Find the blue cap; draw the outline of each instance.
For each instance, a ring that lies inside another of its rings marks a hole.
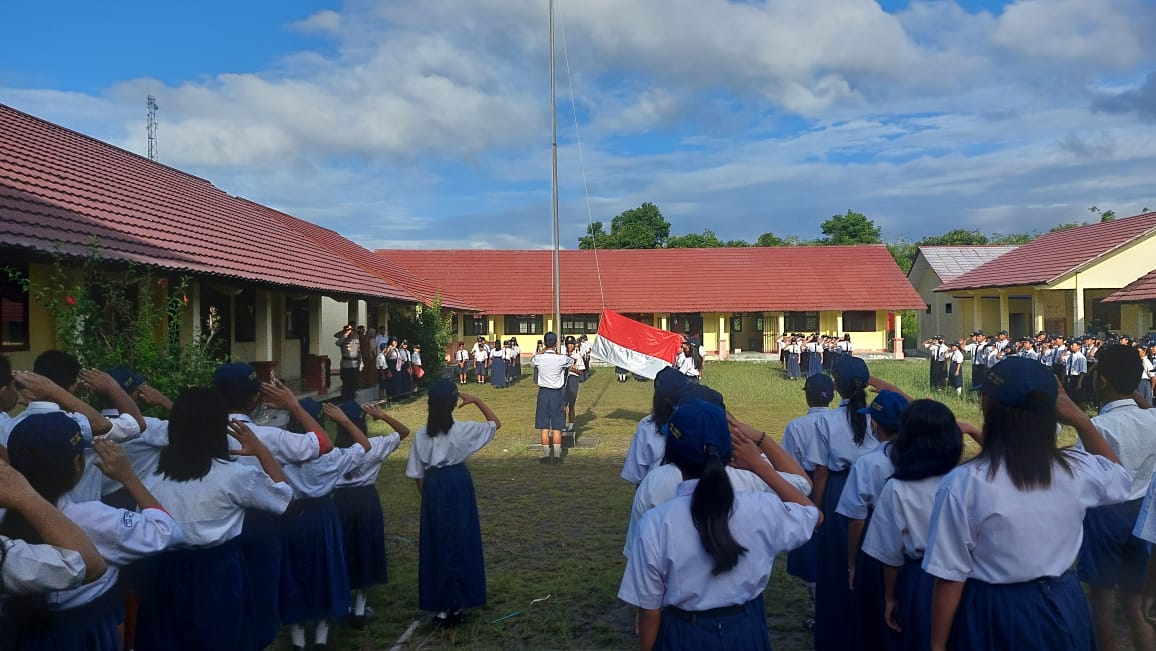
[[[833,399],[835,389],[833,380],[827,375],[822,373],[818,373],[808,377],[805,382],[803,388],[808,398],[819,399],[829,403]]]
[[[689,382],[688,378],[683,374],[673,367],[667,367],[658,372],[654,380],[654,388],[655,394],[664,397],[673,399]]]
[[[320,424],[324,424],[325,418],[321,403],[312,398],[303,398],[298,401],[301,407],[315,420]],[[285,428],[287,431],[298,433],[304,433],[308,432],[307,428],[295,417],[291,416],[289,421]]]
[[[896,432],[900,429],[902,412],[910,404],[901,394],[888,390],[881,390],[869,406],[858,410],[860,414],[868,415],[886,430]]]
[[[676,463],[680,461],[696,466],[704,464],[708,458],[707,447],[713,445],[723,463],[729,463],[732,451],[730,431],[723,408],[701,400],[692,400],[678,406],[673,413],[670,420],[664,427],[666,438],[666,454],[668,459]]]
[[[1056,378],[1052,370],[1031,359],[1018,357],[1008,357],[991,367],[986,374],[984,383],[979,387],[984,394],[1006,406],[1031,411],[1054,408],[1058,393]]]
[[[428,390],[428,397],[430,401],[457,399],[458,389],[454,381],[447,378],[441,378],[433,383]]]
[[[108,369],[106,372],[122,387],[124,391],[130,395],[147,382],[147,378],[143,375],[135,372],[127,365],[121,365]]]
[[[8,442],[9,462],[13,468],[27,476],[40,476],[65,469],[70,473],[76,456],[81,454],[89,444],[83,437],[79,424],[64,412],[52,412],[32,415],[20,421],[12,430]]]
[[[339,408],[353,423],[356,426],[364,432],[366,431],[366,415],[360,404],[351,400],[340,404]]]
[[[234,404],[246,399],[259,392],[262,382],[253,366],[244,362],[225,363],[218,367],[214,374],[214,385],[218,392],[229,402]]]
[[[842,394],[851,389],[854,380],[858,379],[865,389],[870,376],[865,360],[851,355],[840,355],[834,367],[835,384]]]
[[[547,332],[544,337],[544,343],[547,348],[553,348],[557,345],[558,339],[557,334],[553,332]]]

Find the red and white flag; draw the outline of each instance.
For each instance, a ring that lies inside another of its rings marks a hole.
[[[625,369],[641,376],[653,379],[663,368],[673,365],[683,341],[682,336],[635,321],[613,311],[603,310],[596,338],[592,346],[592,355],[608,363]]]

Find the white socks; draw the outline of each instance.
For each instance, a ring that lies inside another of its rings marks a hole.
[[[305,647],[305,627],[301,624],[294,624],[290,626],[291,644],[295,647]],[[329,625],[327,620],[322,619],[317,622],[315,633],[315,644],[326,644],[328,639]],[[361,604],[364,614],[364,600],[362,600]]]
[[[305,647],[305,633],[304,626],[300,624],[294,624],[290,626],[291,643],[294,647]]]
[[[329,630],[329,625],[327,620],[323,619],[317,622],[315,634],[315,644],[326,644]]]
[[[362,616],[366,613],[367,597],[365,590],[356,590],[354,593],[354,604],[353,613],[357,616]]]

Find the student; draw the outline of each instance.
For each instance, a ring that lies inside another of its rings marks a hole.
[[[921,562],[926,548],[935,496],[942,476],[957,465],[963,450],[961,430],[949,408],[933,400],[916,400],[902,413],[898,436],[888,449],[894,470],[879,495],[862,546],[863,553],[883,564],[884,621],[891,630],[900,635],[897,647],[907,651],[922,651],[930,647],[931,602],[934,579],[922,569]]]
[[[654,389],[651,412],[639,421],[629,446],[620,476],[625,480],[637,486],[642,481],[651,468],[658,466],[664,457],[666,441],[662,429],[673,412],[679,395],[689,383],[688,379],[674,367],[666,367],[657,374],[654,380]]]
[[[30,532],[29,539],[15,538],[0,535],[0,597],[36,595],[77,588],[97,580],[106,572],[107,566],[89,536],[78,526],[36,491],[21,474],[4,461],[0,459],[0,508],[27,522]]]
[[[336,447],[330,452],[313,460],[283,466],[284,477],[293,490],[293,500],[282,519],[284,530],[284,562],[281,569],[279,594],[281,622],[289,625],[290,638],[294,651],[303,651],[305,647],[305,624],[316,622],[313,648],[324,648],[328,641],[329,619],[346,615],[350,608],[350,588],[344,558],[341,520],[331,494],[342,476],[360,466],[371,446],[362,429],[355,427],[343,409],[331,403],[321,404],[305,398],[303,406],[320,423],[317,412],[321,411],[353,439],[355,445]],[[290,431],[302,429],[300,423],[290,423]]]
[[[786,362],[786,375],[789,380],[796,380],[803,375],[800,364],[800,359],[801,349],[796,338],[792,336],[785,350]]]
[[[425,373],[421,356],[421,348],[420,344],[415,344],[410,355],[411,371],[411,390],[416,385],[416,381],[424,377]]]
[[[512,361],[515,379],[520,380],[522,376],[522,367],[521,350],[516,338],[511,338],[509,342],[510,346],[510,358]]]
[[[1075,402],[1080,403],[1085,401],[1085,379],[1088,369],[1088,361],[1081,349],[1079,342],[1073,340],[1068,347],[1068,355],[1064,363],[1064,386],[1070,398]]]
[[[375,361],[377,372],[378,400],[386,400],[388,396],[388,390],[391,373],[389,369],[389,361],[387,355],[388,343],[380,345]]]
[[[485,337],[479,335],[476,342],[471,351],[471,355],[474,361],[474,367],[477,383],[485,383],[487,365],[489,360],[489,347],[485,342]]]
[[[434,383],[428,392],[428,423],[415,434],[406,468],[406,476],[415,479],[422,497],[419,554],[419,608],[435,614],[434,625],[452,627],[461,623],[463,609],[484,605],[486,601],[486,584],[480,525],[473,482],[464,461],[492,440],[501,423],[489,407],[477,397],[459,393],[454,383],[443,379]],[[471,404],[478,407],[486,421],[455,421],[453,414],[455,408]]]
[[[576,340],[572,337],[567,337],[566,342],[567,355],[575,361],[567,370],[565,390],[566,418],[565,431],[574,432],[575,410],[581,382],[585,376],[586,366],[584,358]]]
[[[1156,367],[1143,346],[1138,346],[1135,349],[1141,362],[1141,369],[1139,382],[1137,386],[1137,390],[1142,400],[1150,404],[1153,402],[1153,378],[1156,378]],[[0,381],[2,381],[2,369],[0,369]],[[0,408],[2,408],[2,403],[0,403]]]
[[[386,422],[395,431],[385,436],[376,436],[369,439],[370,449],[359,466],[341,476],[332,495],[341,520],[344,557],[352,597],[351,623],[355,629],[363,629],[366,623],[367,591],[372,585],[388,583],[384,517],[376,483],[383,462],[410,433],[410,429],[386,413],[378,405],[365,405],[360,407],[355,403],[344,403],[340,406],[350,424],[342,424],[335,441],[336,448],[347,448],[355,444],[350,427],[355,427],[365,433],[365,414]]]
[[[1111,651],[1116,648],[1115,627],[1116,604],[1120,604],[1131,629],[1134,649],[1156,648],[1156,638],[1142,611],[1142,597],[1149,552],[1147,544],[1131,535],[1156,464],[1156,411],[1140,409],[1132,396],[1135,386],[1135,378],[1142,368],[1132,348],[1113,343],[1099,350],[1095,387],[1101,406],[1100,413],[1091,420],[1133,478],[1127,502],[1088,509],[1084,519],[1084,536],[1077,567],[1077,577],[1089,586],[1089,600],[1099,649]]]
[[[962,374],[963,368],[964,356],[959,342],[953,342],[950,346],[948,357],[948,383],[955,392],[957,396],[962,397],[963,378]]]
[[[468,374],[467,365],[470,359],[470,353],[464,349],[464,343],[459,341],[457,350],[454,358],[458,368],[458,378],[459,384],[466,384],[468,380],[467,377]]]
[[[818,439],[818,427],[835,395],[834,383],[829,375],[819,374],[807,378],[803,387],[808,407],[807,413],[790,421],[784,430],[782,445],[785,451],[803,467],[809,480],[814,481],[814,465],[810,460],[808,452]],[[803,581],[807,586],[811,602],[812,617],[805,622],[810,629],[815,625],[813,619],[818,553],[818,537],[814,536],[806,544],[789,552],[787,559],[787,573]]]
[[[687,376],[690,382],[697,383],[701,381],[702,359],[697,350],[697,346],[692,342],[687,341],[682,344],[682,349],[676,358],[675,365],[680,372]]]
[[[937,492],[923,568],[936,578],[932,604],[931,648],[936,649],[1093,649],[1095,644],[1088,608],[1082,589],[1070,569],[1079,550],[1085,513],[1088,508],[1127,501],[1133,480],[1089,418],[1064,393],[1058,393],[1054,376],[1034,361],[1012,357],[991,368],[982,390],[983,448],[977,457],[946,474]],[[1057,448],[1057,421],[1073,426],[1087,451]]]
[[[764,461],[756,445],[741,435],[732,436],[723,409],[697,399],[680,405],[671,418],[667,457],[683,474],[677,497],[648,512],[640,522],[639,537],[629,555],[618,597],[637,608],[640,649],[770,649],[763,596],[776,554],[798,547],[810,538],[821,517],[817,508]],[[733,460],[738,467],[755,472],[774,492],[735,492],[724,467]]]
[[[263,622],[254,621],[254,593],[276,592],[277,575],[256,583],[237,542],[250,512],[284,513],[292,498],[292,490],[273,454],[245,421],[229,421],[227,405],[216,390],[188,389],[174,401],[168,428],[168,444],[160,453],[156,473],[148,478],[150,490],[163,502],[185,534],[185,548],[166,552],[151,564],[141,589],[141,604],[137,629],[137,649],[146,650],[252,649],[265,647],[256,637],[262,634]],[[252,458],[256,464],[234,460],[234,455]]]
[[[2,445],[7,441],[11,426],[12,420],[10,413],[16,406],[20,400],[20,392],[16,387],[16,383],[12,371],[11,363],[8,357],[0,354],[0,461],[3,457]]]
[[[879,443],[871,431],[868,417],[860,412],[866,405],[866,389],[871,376],[863,359],[843,355],[835,369],[835,386],[843,400],[838,407],[825,413],[819,424],[817,441],[808,452],[808,459],[815,467],[814,494],[816,503],[821,505],[826,523],[819,531],[819,556],[816,589],[816,613],[815,644],[817,651],[842,650],[853,646],[854,626],[849,626],[848,615],[855,613],[852,596],[847,579],[848,520],[835,511],[853,462],[876,447]]]
[[[808,377],[823,372],[822,358],[823,348],[817,336],[813,336],[806,345],[807,359],[805,374]]]
[[[983,384],[989,363],[989,351],[992,347],[985,334],[981,329],[971,332],[972,343],[968,343],[964,348],[965,352],[971,354],[973,359],[972,370],[972,391],[976,391]]]
[[[83,472],[85,441],[76,422],[62,412],[31,415],[13,428],[9,442],[11,467],[25,476],[32,488],[85,531],[108,566],[107,572],[88,585],[47,594],[46,598],[6,604],[2,630],[5,649],[119,649],[117,628],[124,620],[123,602],[116,588],[120,567],[163,551],[182,540],[181,528],[135,475],[117,444],[105,438],[94,442],[101,469],[125,485],[141,508],[141,513],[114,508],[97,501],[75,502],[67,495]],[[34,528],[20,512],[5,515],[0,531],[5,537],[39,542]]]
[[[616,366],[615,369],[616,378],[619,383],[627,383],[629,374],[628,370],[620,366]]]
[[[506,349],[501,345],[500,341],[496,341],[490,355],[491,379],[491,385],[496,389],[506,388],[507,384],[507,368]]]
[[[856,624],[858,629],[858,648],[869,649],[891,647],[895,645],[894,634],[884,624],[884,590],[882,565],[872,557],[864,555],[861,548],[864,533],[884,484],[894,471],[890,453],[891,443],[899,433],[902,413],[910,402],[905,394],[882,388],[869,407],[861,409],[859,413],[870,416],[875,437],[882,443],[853,462],[835,512],[848,519],[848,543],[846,553],[848,573],[848,585],[854,594]]]
[[[543,351],[535,355],[531,360],[536,372],[536,382],[539,388],[536,402],[535,417],[535,427],[540,430],[542,451],[541,464],[562,464],[562,440],[561,433],[564,423],[565,396],[564,391],[568,369],[574,363],[574,359],[557,351],[557,335],[551,331],[545,334]]]

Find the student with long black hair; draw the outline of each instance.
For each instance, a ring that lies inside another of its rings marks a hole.
[[[808,451],[808,459],[814,466],[814,500],[821,507],[825,518],[823,527],[818,531],[819,555],[816,582],[816,610],[815,643],[817,651],[840,651],[854,647],[856,611],[852,593],[848,585],[847,557],[848,553],[849,523],[847,518],[836,511],[852,465],[855,460],[874,449],[880,444],[871,431],[868,416],[861,412],[867,405],[866,392],[871,376],[863,359],[843,354],[835,365],[835,386],[842,399],[839,406],[823,414],[818,424],[818,438]]]
[[[492,440],[501,423],[491,409],[477,397],[460,393],[452,380],[440,379],[429,388],[427,425],[415,433],[405,474],[416,481],[422,497],[419,554],[419,608],[434,613],[434,626],[454,626],[460,623],[463,609],[484,605],[486,601],[486,583],[480,524],[473,481],[464,461]],[[485,421],[459,421],[454,418],[454,412],[459,406],[476,405]]]
[[[978,457],[946,474],[937,492],[923,568],[936,577],[932,601],[931,649],[1093,649],[1095,645],[1087,602],[1080,584],[1070,569],[1079,551],[1085,514],[1089,508],[1127,501],[1133,479],[1090,419],[1058,386],[1055,377],[1037,362],[1012,356],[990,368],[982,385],[983,447]],[[1086,451],[1057,447],[1057,421],[1074,427]]]
[[[618,597],[637,607],[640,648],[644,651],[655,649],[770,649],[763,594],[770,577],[774,556],[808,541],[821,517],[817,507],[764,460],[757,446],[740,433],[733,436],[722,408],[699,399],[680,404],[668,423],[667,459],[681,470],[684,478],[675,498],[649,511],[641,520],[639,536],[630,552]],[[732,460],[740,467],[756,473],[774,492],[735,492],[725,468]],[[697,532],[698,544],[689,541]]]
[[[174,650],[229,649],[249,650],[259,643],[253,639],[253,590],[268,591],[276,585],[252,585],[244,556],[236,541],[244,526],[247,509],[283,513],[292,499],[292,491],[272,453],[244,422],[229,421],[226,404],[215,390],[198,388],[185,391],[173,404],[168,425],[168,444],[159,454],[156,473],[148,478],[150,489],[161,500],[185,533],[185,548],[168,552],[155,559],[141,587],[141,603],[137,632],[137,648]],[[257,463],[236,461],[234,455],[253,458]]]
[[[25,476],[32,488],[86,532],[109,567],[100,578],[87,585],[48,594],[46,598],[6,603],[2,637],[6,649],[119,649],[118,627],[124,620],[123,602],[116,588],[120,568],[160,552],[182,540],[181,528],[149,490],[145,488],[116,444],[106,439],[94,441],[100,469],[124,485],[141,509],[141,513],[115,508],[97,501],[75,502],[67,495],[83,473],[85,440],[77,423],[62,411],[33,415],[15,425],[8,443],[11,466]],[[5,537],[40,543],[40,535],[22,512],[10,512],[5,516],[0,531]]]
[[[923,570],[921,565],[927,542],[935,497],[941,478],[957,465],[963,450],[962,433],[951,410],[939,402],[924,399],[914,401],[902,412],[897,439],[888,448],[894,469],[879,495],[862,547],[863,553],[883,564],[883,578],[885,605],[884,624],[900,635],[900,647],[905,651],[922,651],[930,647],[931,603],[934,578]]]

